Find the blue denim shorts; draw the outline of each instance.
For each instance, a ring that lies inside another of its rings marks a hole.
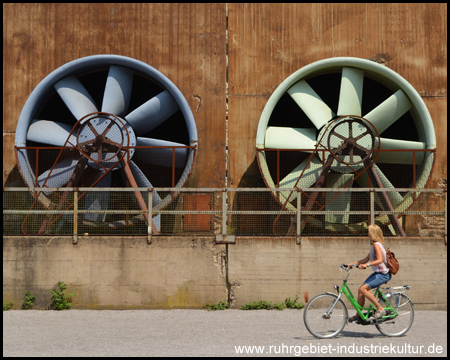
[[[386,283],[390,280],[392,276],[390,273],[384,274],[380,272],[373,272],[363,283],[368,285],[370,289],[373,289],[378,287]]]

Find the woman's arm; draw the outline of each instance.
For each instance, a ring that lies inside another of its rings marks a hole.
[[[375,266],[383,262],[382,250],[378,244],[374,244],[374,248],[375,260],[370,263],[370,266]]]
[[[383,262],[382,253],[381,248],[377,245],[378,246],[374,246],[374,252],[375,260],[370,262],[370,266],[375,266]],[[362,263],[361,261],[359,264],[360,265],[359,267],[360,269],[364,269],[368,267],[368,265],[370,258],[370,254],[369,252],[369,256],[364,259]]]
[[[370,252],[365,258],[358,261],[353,262],[346,265],[355,265],[366,264],[370,259]],[[380,251],[381,253],[381,250]]]

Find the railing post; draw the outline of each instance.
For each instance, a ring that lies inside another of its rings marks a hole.
[[[227,193],[226,189],[223,189],[222,196],[222,234],[224,238],[226,237],[227,233]]]
[[[301,244],[301,193],[300,189],[297,189],[297,221],[296,244],[299,245]]]
[[[302,193],[299,188],[298,190],[297,188],[297,236],[295,242],[298,245],[300,245],[302,240],[301,235],[300,236],[302,229]]]
[[[148,189],[148,207],[147,205],[148,213],[148,226],[147,243],[150,244],[151,244],[152,240],[152,228],[153,220],[152,222],[153,217],[152,215],[152,211],[153,205],[152,207],[153,201],[153,189]]]
[[[375,224],[374,203],[374,191],[373,189],[369,191],[370,199],[370,224]]]
[[[73,216],[73,244],[77,244],[78,236],[77,232],[78,232],[77,228],[78,222],[78,191],[79,190],[75,189],[74,193],[74,197]]]
[[[447,246],[447,193],[446,189],[444,193],[445,199],[444,217],[445,230],[444,239],[444,241]]]
[[[235,242],[235,235],[233,234],[227,234],[227,222],[228,224],[227,217],[227,201],[228,189],[223,187],[222,192],[222,229],[221,234],[217,234],[216,237],[216,244],[234,244]]]

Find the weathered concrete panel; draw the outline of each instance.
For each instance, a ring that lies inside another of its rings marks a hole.
[[[342,277],[338,267],[342,263],[360,260],[368,254],[370,246],[367,238],[302,238],[301,245],[296,245],[295,239],[258,238],[238,238],[235,246],[229,246],[229,266],[228,277],[236,308],[248,302],[261,300],[278,302],[297,295],[304,301],[305,292],[311,297],[326,291],[333,291],[333,284],[342,285]],[[445,309],[447,300],[447,257],[446,246],[442,238],[389,239],[386,245],[394,251],[401,267],[399,272],[389,281],[388,286],[412,285],[412,289],[408,293],[415,303],[417,309]],[[350,275],[349,284],[353,294],[357,295],[357,289],[372,272],[368,271],[354,271]]]
[[[75,292],[74,308],[110,309],[141,308],[199,308],[207,302],[217,303],[229,299],[235,308],[252,301],[282,301],[287,297],[299,296],[302,302],[306,291],[310,297],[325,291],[333,291],[333,284],[341,284],[341,274],[338,269],[339,264],[358,260],[366,256],[369,250],[368,238],[302,238],[301,245],[296,245],[294,238],[252,238],[238,237],[235,245],[216,245],[213,238],[202,238],[192,239],[155,237],[152,245],[147,245],[145,238],[82,238],[76,246],[71,243],[70,237],[21,239],[8,236],[3,242],[3,299],[7,301],[13,299],[18,309],[27,289],[37,296],[36,308],[47,308],[51,301],[50,289],[56,288],[57,281],[65,281],[70,292]],[[389,239],[387,244],[395,253],[402,267],[390,282],[388,286],[411,285],[412,289],[408,292],[418,309],[445,309],[447,300],[447,257],[446,246],[442,238],[411,238],[407,239]],[[349,279],[349,284],[354,294],[371,271],[354,271]]]
[[[68,286],[68,290],[75,293],[74,306],[78,308],[128,308],[201,308],[204,303],[223,301],[227,299],[226,274],[224,256],[225,245],[216,245],[213,238],[193,239],[189,240],[182,238],[154,238],[152,244],[148,245],[145,237],[137,238],[108,238],[84,237],[79,239],[78,244],[73,245],[70,237],[38,238],[23,238],[11,237],[3,239],[3,299],[14,299],[15,308],[20,308],[20,300],[24,298],[25,291],[29,290],[36,295],[36,308],[45,308],[49,306],[51,297],[50,289],[56,288],[57,281],[64,281]]]

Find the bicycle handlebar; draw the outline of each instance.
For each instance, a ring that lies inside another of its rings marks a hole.
[[[359,267],[359,265],[353,264],[349,266],[346,265],[348,264],[342,264],[341,267],[347,270],[347,269],[350,270],[355,267]],[[365,267],[364,270],[366,269]]]

